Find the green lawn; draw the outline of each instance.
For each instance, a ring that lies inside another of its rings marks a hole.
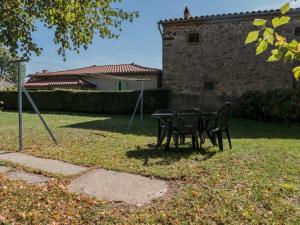
[[[101,224],[105,223],[128,224],[300,224],[300,126],[290,126],[236,119],[232,120],[231,128],[234,148],[230,150],[225,140],[225,151],[221,152],[216,148],[212,148],[208,143],[204,146],[206,150],[204,154],[197,153],[186,146],[178,152],[174,151],[167,152],[150,149],[149,144],[155,143],[155,121],[147,116],[142,129],[140,122],[136,120],[131,132],[126,131],[130,116],[116,115],[107,115],[67,114],[56,113],[43,115],[59,141],[59,146],[54,145],[41,124],[35,114],[24,113],[24,144],[26,152],[35,155],[48,158],[58,159],[80,165],[110,169],[157,177],[168,180],[175,186],[179,187],[175,195],[166,199],[161,199],[150,205],[139,208],[121,206],[68,193],[64,190],[64,186],[70,181],[66,178],[56,178],[47,187],[41,188],[13,181],[0,177],[0,220],[7,220],[21,224],[48,224],[55,221],[62,223]],[[18,147],[17,136],[17,112],[0,112],[0,150],[11,151],[16,151]]]

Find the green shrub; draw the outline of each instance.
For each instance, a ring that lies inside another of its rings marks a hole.
[[[239,117],[246,118],[269,121],[278,121],[285,122],[289,123],[300,122],[300,89],[278,89],[265,92],[252,91],[245,93],[239,100],[239,107],[237,111]]]
[[[112,92],[90,91],[68,90],[41,90],[39,91],[30,91],[29,93],[32,98],[40,110],[55,111],[85,112],[92,113],[115,114],[121,114],[132,113],[141,91]],[[161,90],[146,90],[144,93],[144,113],[151,113],[157,109],[166,108],[168,103],[169,90],[159,89]],[[8,110],[17,110],[17,99],[18,93],[15,91],[0,91],[0,99],[4,101],[3,109]],[[24,93],[23,95],[24,103],[23,101],[24,110],[31,110],[32,108]]]

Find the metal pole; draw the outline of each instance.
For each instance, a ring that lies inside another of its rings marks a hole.
[[[33,100],[29,94],[27,90],[24,86],[22,86],[22,90],[23,90],[30,103],[38,116],[48,132],[55,144],[57,145],[58,143],[57,139],[55,137],[48,126],[46,122],[43,118],[41,114]],[[15,85],[16,85],[15,83],[6,77],[0,74],[1,77],[6,80],[10,82]]]
[[[52,139],[55,144],[58,145],[58,143],[56,139],[52,133],[50,129],[45,121],[41,115],[38,109],[28,92],[24,86],[23,85],[23,90],[25,94],[32,106],[39,118],[48,132]]]
[[[21,63],[19,60],[18,65],[18,109],[19,127],[19,151],[23,151],[24,150],[23,145],[23,131],[22,114],[22,89],[23,83],[22,85],[21,68]]]
[[[141,89],[141,121],[143,121],[143,106],[144,102],[143,104],[144,100],[144,83],[142,80]]]
[[[140,101],[142,96],[142,94],[140,94],[137,102],[132,116],[128,127],[128,132],[130,129],[135,115]]]

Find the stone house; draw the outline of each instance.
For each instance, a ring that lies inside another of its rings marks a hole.
[[[159,22],[159,26],[163,41],[163,87],[171,89],[172,93],[170,100],[170,108],[176,108],[199,107],[207,109],[216,108],[225,101],[229,100],[233,100],[240,96],[245,92],[251,90],[265,90],[279,88],[290,88],[296,83],[291,70],[291,66],[281,63],[271,63],[265,62],[270,53],[255,57],[255,46],[245,45],[245,40],[248,32],[258,29],[252,23],[254,19],[260,18],[269,20],[274,17],[279,15],[279,10],[264,11],[217,15],[196,17],[192,17],[187,7],[184,13],[184,18],[164,20]],[[289,38],[300,39],[300,9],[293,9],[290,14],[292,21],[280,31]]]
[[[74,89],[95,90],[112,91],[119,90],[117,91],[126,90],[140,90],[142,81],[144,84],[144,89],[154,89],[162,87],[162,73],[161,69],[147,67],[135,64],[131,64],[110,65],[100,66],[96,66],[96,65],[88,67],[69,70],[52,72],[46,70],[29,75],[30,79],[23,85],[28,89]]]

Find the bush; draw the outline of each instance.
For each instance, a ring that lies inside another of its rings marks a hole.
[[[55,111],[85,112],[92,113],[115,114],[121,114],[132,113],[141,91],[112,92],[65,90],[41,90],[39,91],[30,91],[29,93],[32,98],[40,110]],[[167,107],[169,92],[168,90],[161,89],[159,90],[146,90],[144,93],[144,113],[151,113],[156,110]],[[4,103],[3,108],[6,110],[17,110],[17,99],[18,93],[15,91],[0,91],[0,98]],[[24,110],[32,110],[31,105],[23,93],[23,101]]]
[[[280,121],[289,123],[300,122],[300,89],[278,89],[265,92],[252,91],[245,93],[239,100],[239,107],[237,111],[239,117],[246,118],[269,121]]]

